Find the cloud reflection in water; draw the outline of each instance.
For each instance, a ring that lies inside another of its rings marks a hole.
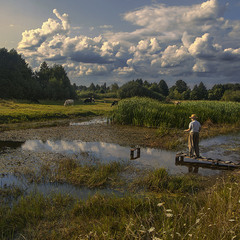
[[[76,141],[67,141],[63,140],[55,141],[48,140],[44,142],[40,140],[28,140],[22,145],[22,149],[26,151],[43,152],[51,152],[64,154],[68,155],[70,154],[79,155],[79,156],[83,153],[88,153],[88,157],[98,159],[103,163],[114,161],[128,161],[130,158],[130,147],[126,147],[111,143],[101,142],[85,142],[74,140]],[[187,168],[183,166],[175,166],[175,158],[176,152],[157,149],[149,148],[141,148],[140,158],[133,160],[132,163],[141,166],[146,167],[161,168],[165,168],[172,174],[180,173],[184,173],[189,172]],[[207,175],[211,174],[209,170],[203,168],[202,172]]]

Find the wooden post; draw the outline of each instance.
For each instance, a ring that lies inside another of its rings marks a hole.
[[[130,152],[130,159],[134,159],[134,149],[131,149]]]
[[[140,148],[138,146],[137,151],[137,158],[140,158]]]
[[[140,158],[140,148],[138,147],[136,148],[134,148],[130,150],[130,159],[133,160],[139,158]],[[136,150],[136,157],[134,157],[134,153]]]

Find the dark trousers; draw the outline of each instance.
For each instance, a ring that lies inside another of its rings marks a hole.
[[[190,156],[193,156],[195,152],[196,157],[197,157],[201,156],[199,154],[199,133],[197,132],[190,132],[189,135],[188,140],[188,144],[189,152]]]

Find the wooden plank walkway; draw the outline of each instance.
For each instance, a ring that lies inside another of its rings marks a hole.
[[[223,170],[229,170],[240,169],[240,163],[236,163],[231,161],[226,161],[219,159],[215,159],[203,157],[199,158],[191,158],[186,154],[181,152],[176,154],[175,163],[176,165],[180,165],[197,168],[198,167],[214,169]]]

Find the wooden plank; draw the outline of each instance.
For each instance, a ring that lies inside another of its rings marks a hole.
[[[235,163],[231,161],[224,161],[220,159],[215,159],[203,157],[199,158],[192,158],[188,156],[184,153],[177,153],[176,156],[176,165],[181,165],[190,166],[216,169],[229,170],[233,169],[240,168],[240,163]]]

